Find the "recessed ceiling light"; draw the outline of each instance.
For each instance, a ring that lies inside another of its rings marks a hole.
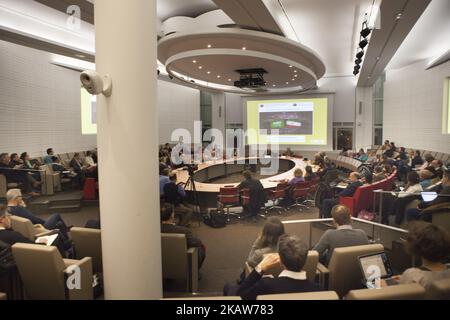
[[[192,61],[194,64],[198,62],[195,60]]]
[[[210,74],[212,72],[208,71],[207,70],[207,74]]]
[[[276,87],[276,84],[271,85],[274,87]]]
[[[213,46],[210,44],[208,44],[207,47],[210,48]]]
[[[221,78],[221,76],[219,75],[217,75],[217,78]]]
[[[293,68],[293,66],[291,65],[289,65],[289,68]]]
[[[290,82],[286,82],[287,86],[289,83]]]
[[[233,81],[231,80],[233,79],[228,79],[229,82]]]
[[[294,73],[297,73],[297,70],[294,70]]]
[[[380,58],[379,56],[377,57],[376,58],[377,61],[381,59]]]
[[[295,78],[293,78],[292,81],[295,81]]]
[[[200,66],[199,65],[198,69],[202,69],[204,67]]]
[[[293,76],[296,78],[299,76],[296,74]]]
[[[402,18],[402,13],[401,12],[396,15],[396,20],[398,20]]]
[[[247,48],[246,47],[242,47],[242,50],[246,50]]]

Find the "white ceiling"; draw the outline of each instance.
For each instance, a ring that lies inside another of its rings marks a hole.
[[[327,75],[352,75],[355,57],[354,56],[357,43],[353,36],[356,34],[359,40],[359,32],[361,29],[360,22],[363,18],[365,12],[370,12],[372,0],[281,0],[291,23],[301,43],[316,51],[326,65]]]
[[[217,9],[217,6],[210,0],[157,0],[157,15],[160,20],[163,21],[170,17],[177,16],[184,16],[195,17],[206,12]]]
[[[401,68],[417,61],[425,59],[433,60],[438,58],[450,49],[450,0],[432,0],[425,11],[404,41],[390,62],[387,68],[392,69]]]

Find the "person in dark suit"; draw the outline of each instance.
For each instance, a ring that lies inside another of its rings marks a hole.
[[[266,202],[266,195],[264,191],[264,187],[259,180],[253,179],[251,171],[246,170],[243,173],[245,180],[241,182],[238,186],[238,190],[246,189],[250,189],[250,204],[245,206],[244,205],[244,210],[249,213],[249,217],[256,218],[260,211]]]
[[[75,153],[69,164],[69,165],[77,175],[74,179],[76,180],[80,188],[83,188],[84,184],[85,176],[85,168],[82,164],[80,159],[80,155],[79,153]]]
[[[248,276],[238,288],[231,285],[225,286],[224,290],[226,295],[239,295],[245,300],[255,300],[257,296],[271,294],[291,293],[312,292],[321,290],[319,285],[309,281],[306,277],[306,272],[302,270],[306,262],[308,251],[307,245],[299,238],[295,236],[284,235],[279,238],[278,245],[278,254],[268,254],[255,268]],[[262,276],[269,270],[280,266],[284,269],[277,278]]]
[[[34,243],[28,239],[18,232],[15,231],[11,229],[11,221],[8,214],[5,209],[6,209],[2,204],[0,207],[0,241],[2,241],[10,245],[14,245],[16,243]]]
[[[185,234],[188,248],[192,248],[194,247],[198,248],[198,265],[200,269],[205,259],[206,255],[206,249],[201,240],[193,235],[190,229],[186,227],[175,225],[175,215],[172,205],[166,204],[161,206],[161,233],[172,233]]]
[[[450,205],[450,171],[446,170],[443,174],[441,189],[438,196],[435,200],[428,202],[423,201],[415,208],[410,208],[406,210],[407,221],[420,220],[431,222],[432,218],[432,210],[435,209],[437,210],[439,206],[442,206],[446,204]]]
[[[188,226],[191,220],[194,210],[186,204],[184,202],[184,198],[187,196],[182,183],[176,184],[177,176],[175,172],[171,172],[169,175],[169,182],[165,184],[163,189],[164,193],[164,198],[165,202],[172,205],[174,209],[175,213],[180,219],[180,225],[184,226]]]
[[[335,205],[339,204],[339,197],[341,196],[345,197],[349,197],[353,196],[356,191],[358,187],[362,186],[361,177],[358,172],[352,172],[349,177],[350,183],[345,189],[338,193],[336,198],[332,198],[324,199],[322,205],[320,209],[320,216],[323,218],[330,218],[332,209]]]

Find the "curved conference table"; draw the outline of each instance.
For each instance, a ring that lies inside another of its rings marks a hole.
[[[278,174],[272,175],[260,180],[265,190],[271,189],[275,188],[280,181],[286,179],[291,180],[294,176],[294,169],[299,168],[305,172],[306,165],[311,165],[309,161],[304,161],[303,159],[288,157],[270,158],[252,157],[246,158],[236,158],[224,160],[214,160],[205,162],[198,164],[198,169],[194,173],[195,188],[198,196],[199,202],[202,207],[217,207],[217,196],[220,192],[220,188],[227,186],[238,186],[240,182],[230,183],[221,183],[207,182],[232,174],[240,173],[249,165],[265,166],[260,164],[259,159],[263,160],[264,162],[278,160],[279,164]],[[177,183],[186,183],[189,179],[189,175],[188,171],[180,168],[176,170],[177,174]],[[188,197],[192,202],[192,187],[187,185],[186,190]],[[245,178],[242,177],[241,181]]]

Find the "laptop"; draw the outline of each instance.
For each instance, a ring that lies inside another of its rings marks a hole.
[[[362,256],[358,257],[359,264],[363,275],[363,285],[370,289],[380,288],[380,281],[381,279],[385,280],[388,285],[394,285],[398,284],[396,280],[392,279],[393,273],[390,262],[385,252],[376,253]]]

